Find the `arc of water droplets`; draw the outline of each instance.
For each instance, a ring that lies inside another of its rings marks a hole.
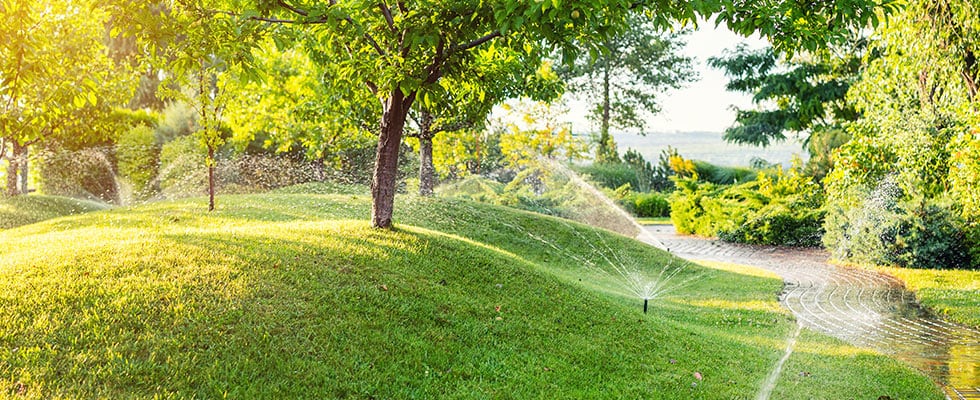
[[[685,265],[675,266],[672,258],[660,270],[656,277],[650,277],[643,274],[637,262],[611,247],[597,228],[590,228],[594,238],[587,237],[577,228],[566,222],[562,222],[563,226],[574,233],[576,237],[589,246],[591,252],[600,262],[596,262],[592,259],[586,258],[560,247],[552,241],[545,238],[541,235],[511,224],[504,223],[504,225],[526,234],[531,238],[544,244],[557,251],[566,257],[573,259],[593,272],[621,282],[628,294],[643,299],[653,299],[686,286],[697,280],[701,276],[696,274],[675,283],[675,278],[685,270]]]

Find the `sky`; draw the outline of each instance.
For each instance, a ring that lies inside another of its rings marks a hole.
[[[713,22],[702,22],[696,30],[688,36],[684,54],[692,58],[695,71],[700,75],[700,79],[690,83],[684,88],[667,92],[660,97],[663,112],[648,119],[646,132],[721,132],[731,125],[735,117],[735,112],[731,109],[732,104],[745,108],[752,106],[749,95],[725,91],[727,80],[722,71],[707,66],[707,61],[709,57],[722,55],[724,50],[733,48],[743,41],[751,48],[760,48],[766,46],[767,42],[757,36],[749,38],[742,37],[730,31],[723,25],[716,29]],[[589,107],[581,102],[569,100],[571,111],[567,118],[573,124],[573,130],[580,132],[593,130],[591,122],[584,118]]]

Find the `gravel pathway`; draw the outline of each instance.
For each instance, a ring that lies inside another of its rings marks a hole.
[[[952,398],[980,399],[980,330],[947,322],[930,314],[915,302],[914,295],[904,289],[903,284],[896,278],[870,271],[835,266],[827,263],[827,253],[819,249],[805,249],[764,246],[735,245],[720,241],[677,235],[671,225],[646,226],[647,231],[673,253],[686,259],[719,261],[753,266],[774,272],[784,279],[784,288],[778,300],[794,314],[802,326],[834,336],[858,346],[873,349],[909,363],[947,387],[947,391]]]

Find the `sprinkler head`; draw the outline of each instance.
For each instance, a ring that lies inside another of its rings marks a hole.
[[[648,313],[647,312],[648,306],[648,300],[650,299],[644,298],[644,302],[643,309],[644,314]]]

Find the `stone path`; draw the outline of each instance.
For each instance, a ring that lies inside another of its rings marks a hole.
[[[838,267],[827,263],[827,254],[823,250],[740,245],[676,234],[671,225],[655,225],[646,227],[648,233],[675,254],[686,259],[719,261],[753,266],[774,272],[784,279],[784,288],[778,300],[794,314],[802,326],[834,336],[861,347],[871,348],[909,363],[944,385],[952,398],[971,399],[980,397],[980,330],[947,322],[932,315],[917,305],[912,294],[905,290],[901,282],[893,277],[866,270]]]

